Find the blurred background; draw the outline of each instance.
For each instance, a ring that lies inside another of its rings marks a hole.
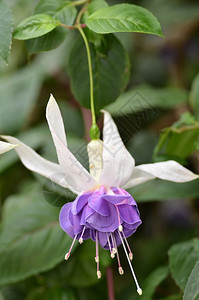
[[[137,164],[147,163],[173,159],[184,165],[195,173],[199,173],[198,149],[199,145],[199,1],[189,0],[142,0],[126,2],[143,6],[152,12],[158,19],[166,36],[162,38],[149,35],[130,33],[116,34],[118,54],[113,60],[119,72],[110,72],[109,91],[101,82],[100,98],[96,97],[97,111],[104,107],[112,114],[127,148],[134,157]],[[0,300],[73,300],[108,299],[106,276],[107,272],[112,272],[114,281],[115,299],[122,300],[139,299],[124,254],[120,249],[121,260],[125,273],[122,277],[118,274],[116,261],[112,261],[105,250],[100,250],[102,279],[97,279],[94,259],[95,245],[92,241],[87,241],[81,246],[77,245],[69,261],[64,261],[64,256],[70,246],[71,240],[59,227],[58,218],[60,209],[63,204],[74,199],[74,195],[24,168],[14,151],[0,156]],[[61,109],[66,129],[69,147],[81,163],[88,169],[86,146],[90,122],[90,113],[85,104],[88,82],[85,71],[81,64],[86,64],[84,44],[73,44],[79,38],[74,32],[70,32],[63,43],[57,48],[47,52],[33,51],[36,45],[17,40],[13,40],[8,66],[0,59],[0,134],[15,136],[33,148],[44,157],[56,162],[57,158],[45,118],[45,110],[50,92],[54,95]],[[199,180],[180,184],[156,180],[135,187],[129,191],[138,203],[143,224],[129,240],[134,253],[133,265],[144,292],[142,299],[180,300],[189,275],[199,257],[198,229],[199,217]],[[13,13],[15,27],[23,19],[33,13],[38,1],[16,0],[6,0]],[[99,48],[92,56],[99,55],[101,64],[106,61],[106,50]],[[98,124],[102,130],[102,116],[98,112]],[[108,1],[109,4],[117,4],[125,1]],[[123,64],[127,66],[126,74],[122,73]],[[123,76],[118,84],[119,75]]]

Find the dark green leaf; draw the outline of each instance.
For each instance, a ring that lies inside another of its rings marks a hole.
[[[195,78],[192,84],[190,95],[190,102],[193,109],[198,120],[199,120],[199,73]]]
[[[29,115],[37,99],[40,89],[42,82],[43,76],[39,70],[33,66],[31,68],[30,66],[8,76],[0,79],[0,93],[1,97],[0,102],[0,130],[2,133],[11,134],[15,133],[24,126],[29,119]]]
[[[26,193],[12,196],[6,202],[3,211],[3,218],[0,233],[0,285],[5,285],[22,280],[28,277],[41,272],[46,271],[52,268],[64,259],[65,252],[69,245],[71,239],[61,230],[59,223],[59,210],[49,205],[43,200],[40,188],[36,185],[31,184]]]
[[[156,18],[147,10],[141,7],[135,5],[127,4],[120,4],[104,8],[103,8],[95,12],[87,19],[86,23],[89,28],[95,32],[104,34],[108,33],[119,32],[136,32],[152,34],[162,36],[162,33],[160,25]]]
[[[78,247],[74,253],[66,263],[66,267],[62,269],[63,278],[66,278],[68,284],[75,287],[85,287],[98,282],[95,259],[95,243],[91,240],[86,240],[83,244]],[[100,248],[100,269],[103,278],[105,275],[105,269],[110,263],[110,256],[109,251]]]
[[[116,101],[116,102],[104,108],[107,110],[113,115],[117,116],[121,116],[125,115],[129,113],[134,113],[145,110],[150,109],[155,115],[159,114],[156,108],[165,109],[169,109],[186,102],[187,98],[187,92],[182,89],[170,87],[164,88],[156,88],[146,85],[140,85],[122,94]]]
[[[183,290],[184,290],[187,282],[192,270],[195,266],[196,262],[199,258],[199,239],[194,239],[190,241],[177,244],[171,247],[169,251],[169,265],[172,276],[179,287]]]
[[[115,100],[127,85],[129,77],[129,70],[130,68],[128,54],[119,41],[115,36],[109,35],[102,38],[100,47],[97,47],[91,44],[91,51],[93,67],[94,83],[94,90],[95,106],[98,113],[101,108]],[[78,36],[71,48],[68,63],[68,71],[70,78],[72,90],[77,100],[85,107],[90,108],[89,95],[89,78],[87,57],[85,47],[81,37]]]
[[[199,299],[199,282],[198,278],[199,270],[199,260],[198,260],[193,269],[188,279],[188,281],[186,285],[183,297],[183,300],[194,300]]]
[[[134,187],[131,189],[129,191],[138,202],[159,201],[171,200],[176,199],[182,198],[187,199],[195,197],[199,197],[199,180],[195,180],[190,182],[180,183],[171,182],[167,181],[163,181],[158,179],[154,179],[154,180],[144,183]]]
[[[164,129],[160,136],[159,142],[156,147],[154,153],[154,159],[157,160],[160,156],[160,160],[164,155],[168,159],[174,158],[176,159],[186,159],[192,152],[196,150],[196,142],[199,136],[199,124],[190,113],[187,112],[180,117],[179,121],[175,122],[172,126]]]
[[[13,20],[11,11],[7,6],[3,0],[0,0],[0,55],[7,64],[8,62],[8,57],[10,52],[12,40],[12,34],[13,24]]]
[[[61,24],[62,23],[58,20],[57,20],[46,14],[38,14],[29,17],[23,20],[16,28],[14,32],[14,37],[15,39],[24,40],[39,37],[51,31]]]
[[[70,26],[72,25],[75,19],[77,12],[76,8],[72,4],[72,2],[63,0],[53,1],[55,0],[41,0],[37,6],[35,10],[35,14],[47,14],[64,24]],[[63,42],[67,35],[69,31],[67,28],[58,27],[49,33],[41,37],[35,39],[31,39],[26,41],[26,46],[29,54],[32,54],[38,52],[51,50],[59,46]]]
[[[154,295],[155,290],[160,283],[168,276],[169,272],[168,267],[160,267],[151,273],[145,281],[142,288],[143,288],[143,291],[142,300],[147,300],[152,299],[153,293]]]

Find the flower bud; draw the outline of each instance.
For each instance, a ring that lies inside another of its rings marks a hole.
[[[89,160],[90,173],[93,177],[98,183],[98,181],[100,177],[103,165],[102,152],[103,154],[103,143],[101,140],[97,139],[96,140],[92,140],[87,146],[87,148]]]

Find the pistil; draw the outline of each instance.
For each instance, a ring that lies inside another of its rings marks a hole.
[[[124,249],[125,254],[127,258],[127,260],[129,264],[134,280],[136,285],[138,294],[141,295],[142,295],[142,290],[139,285],[134,271],[133,267],[129,258],[127,250],[125,244],[121,235],[120,231],[118,229],[118,232],[120,239],[122,243],[122,245]]]

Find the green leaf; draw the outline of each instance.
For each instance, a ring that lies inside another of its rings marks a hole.
[[[61,229],[59,223],[59,210],[49,205],[43,200],[40,188],[32,183],[25,194],[14,195],[7,199],[3,209],[3,215],[2,224],[0,230],[0,285],[6,285],[11,283],[20,281],[31,276],[51,269],[63,260],[66,249],[70,246],[71,240]]]
[[[44,14],[36,14],[25,19],[17,26],[14,32],[14,37],[15,39],[24,40],[39,37],[51,31],[61,24],[61,22],[55,19],[48,15]]]
[[[154,293],[157,286],[168,276],[169,272],[168,267],[160,267],[151,273],[145,281],[142,287],[143,291],[142,300],[147,300],[152,299],[152,297]]]
[[[71,26],[74,22],[77,12],[76,8],[72,4],[72,2],[63,0],[56,0],[58,1],[50,0],[41,0],[38,4],[35,10],[35,14],[47,14],[57,20],[66,25]],[[58,47],[65,39],[69,31],[67,28],[57,27],[52,31],[39,38],[31,39],[26,41],[26,46],[29,54],[31,54],[43,51],[48,51]]]
[[[63,273],[62,274],[63,278],[65,278],[68,284],[74,287],[84,287],[89,286],[98,282],[98,279],[96,273],[96,264],[94,259],[95,255],[95,243],[89,239],[84,242],[81,246],[76,249],[74,253],[67,262],[66,266],[59,271]],[[109,251],[103,250],[105,249],[100,248],[100,270],[103,276],[105,272],[105,268],[109,265],[111,261]]]
[[[86,23],[89,28],[95,32],[104,34],[108,33],[119,32],[136,32],[152,34],[162,36],[162,33],[160,25],[156,18],[147,10],[139,6],[128,4],[119,4],[109,7],[103,8],[95,12],[87,19]]]
[[[188,93],[184,89],[170,87],[162,88],[156,88],[146,85],[140,85],[122,94],[114,103],[107,106],[104,108],[107,110],[114,116],[121,116],[132,113],[136,113],[142,111],[150,109],[155,115],[159,114],[156,108],[165,109],[170,109],[178,105],[186,102]]]
[[[199,121],[199,73],[195,78],[192,84],[191,90],[190,93],[190,101],[193,111],[194,111],[197,118]]]
[[[94,78],[94,89],[95,107],[98,112],[101,108],[115,100],[127,85],[129,77],[129,70],[130,68],[128,54],[116,37],[112,35],[104,36],[103,35],[100,47],[97,47],[91,44],[90,46],[91,50],[93,72]],[[67,71],[69,74],[72,91],[76,99],[85,107],[90,108],[89,85],[89,77],[87,56],[84,44],[81,37],[77,36],[70,50]]]
[[[43,76],[39,70],[33,66],[22,69],[11,75],[0,79],[0,93],[1,97],[0,102],[0,131],[5,134],[11,134],[16,133],[20,129],[27,124],[29,119],[29,115],[34,106],[38,96],[41,87]]]
[[[88,6],[86,11],[82,19],[82,23],[86,23],[87,20],[90,15],[96,11],[100,9],[108,6],[107,2],[103,0],[93,0]],[[89,29],[87,25],[84,29],[84,30],[89,41],[90,42],[94,43],[96,45],[100,45],[102,38],[102,36]]]
[[[199,259],[199,239],[194,239],[190,241],[177,244],[171,247],[168,254],[169,254],[169,265],[172,276],[179,287],[183,290],[184,290],[189,277],[191,272],[195,265],[197,260]]]
[[[46,290],[43,288],[36,288],[38,289],[34,289],[28,296],[26,300],[75,300],[76,298],[73,291],[67,288],[61,289],[63,288],[49,288]]]
[[[196,197],[199,197],[199,180],[195,180],[190,182],[180,183],[171,182],[167,181],[163,181],[158,179],[155,179],[148,182],[139,185],[134,187],[131,189],[129,189],[129,191],[133,196],[135,198],[137,202],[160,201],[170,200],[182,198],[183,199],[188,199]]]
[[[194,300],[199,299],[199,282],[198,278],[199,270],[199,260],[198,260],[193,269],[188,279],[188,281],[186,285],[183,297],[183,300]]]
[[[162,132],[158,143],[155,149],[154,154],[154,160],[162,160],[162,156],[168,159],[174,158],[176,160],[182,159],[186,159],[192,152],[196,150],[196,142],[198,138],[199,134],[199,124],[189,112],[183,114],[178,121],[174,123],[171,127],[165,128]]]
[[[7,64],[8,62],[8,57],[10,52],[12,41],[12,40],[13,20],[11,11],[3,1],[4,0],[0,0],[0,55]]]

